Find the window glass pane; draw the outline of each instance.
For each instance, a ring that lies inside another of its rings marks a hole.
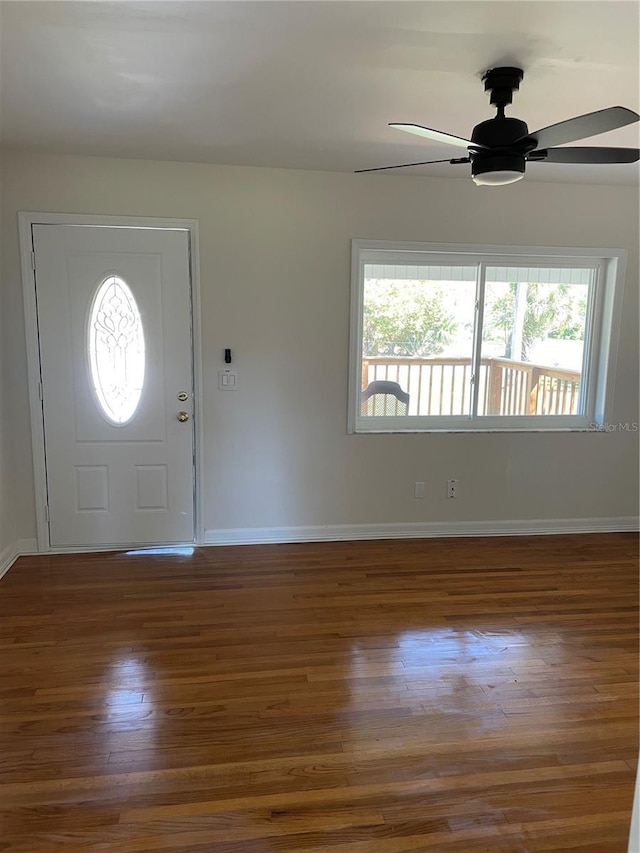
[[[509,267],[487,267],[480,372],[478,392],[478,414],[495,416],[550,415],[571,415],[580,413],[583,363],[590,289],[594,274],[594,269],[568,269]]]
[[[364,282],[360,414],[365,417],[430,416],[468,415],[470,411],[471,369],[474,327],[477,266],[450,266],[365,264]]]
[[[98,288],[94,298],[88,326],[88,345],[90,370],[93,389],[102,412],[112,423],[120,425],[129,422],[136,411],[142,392],[145,370],[145,347],[141,316],[134,297],[129,287],[123,279],[113,275],[104,280]]]

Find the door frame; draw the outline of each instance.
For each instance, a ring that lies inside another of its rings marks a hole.
[[[18,217],[25,324],[29,403],[31,428],[38,552],[62,553],[75,551],[114,550],[113,546],[90,548],[85,546],[58,548],[51,547],[47,511],[46,459],[42,399],[41,370],[35,276],[35,259],[32,231],[32,225],[105,226],[113,227],[187,231],[188,237],[190,286],[191,290],[191,328],[194,400],[194,545],[204,542],[202,461],[203,435],[202,400],[203,389],[198,220],[130,216],[29,212],[20,211]]]

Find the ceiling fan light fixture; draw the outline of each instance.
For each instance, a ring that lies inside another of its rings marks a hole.
[[[520,155],[506,154],[476,156],[472,159],[472,178],[475,184],[481,186],[503,186],[520,180],[524,177],[525,169],[525,157]]]
[[[524,172],[509,170],[499,170],[492,172],[488,172],[477,175],[473,175],[473,182],[479,186],[501,186],[514,183],[520,180],[524,177]]]

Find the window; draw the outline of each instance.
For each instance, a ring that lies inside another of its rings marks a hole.
[[[584,429],[604,419],[616,344],[625,253],[620,250],[434,246],[427,244],[400,244],[354,240],[353,249],[351,372],[349,429],[353,432],[383,432],[448,430]]]
[[[87,327],[87,340],[91,383],[102,414],[114,425],[123,425],[130,421],[138,406],[142,392],[145,369],[145,348],[141,317],[134,296],[126,282],[117,276],[113,275],[105,279],[96,290]]]

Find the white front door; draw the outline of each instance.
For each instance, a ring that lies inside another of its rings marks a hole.
[[[111,546],[189,542],[194,540],[194,459],[192,337],[188,231],[94,226],[32,225],[42,389],[50,545],[55,546]]]

